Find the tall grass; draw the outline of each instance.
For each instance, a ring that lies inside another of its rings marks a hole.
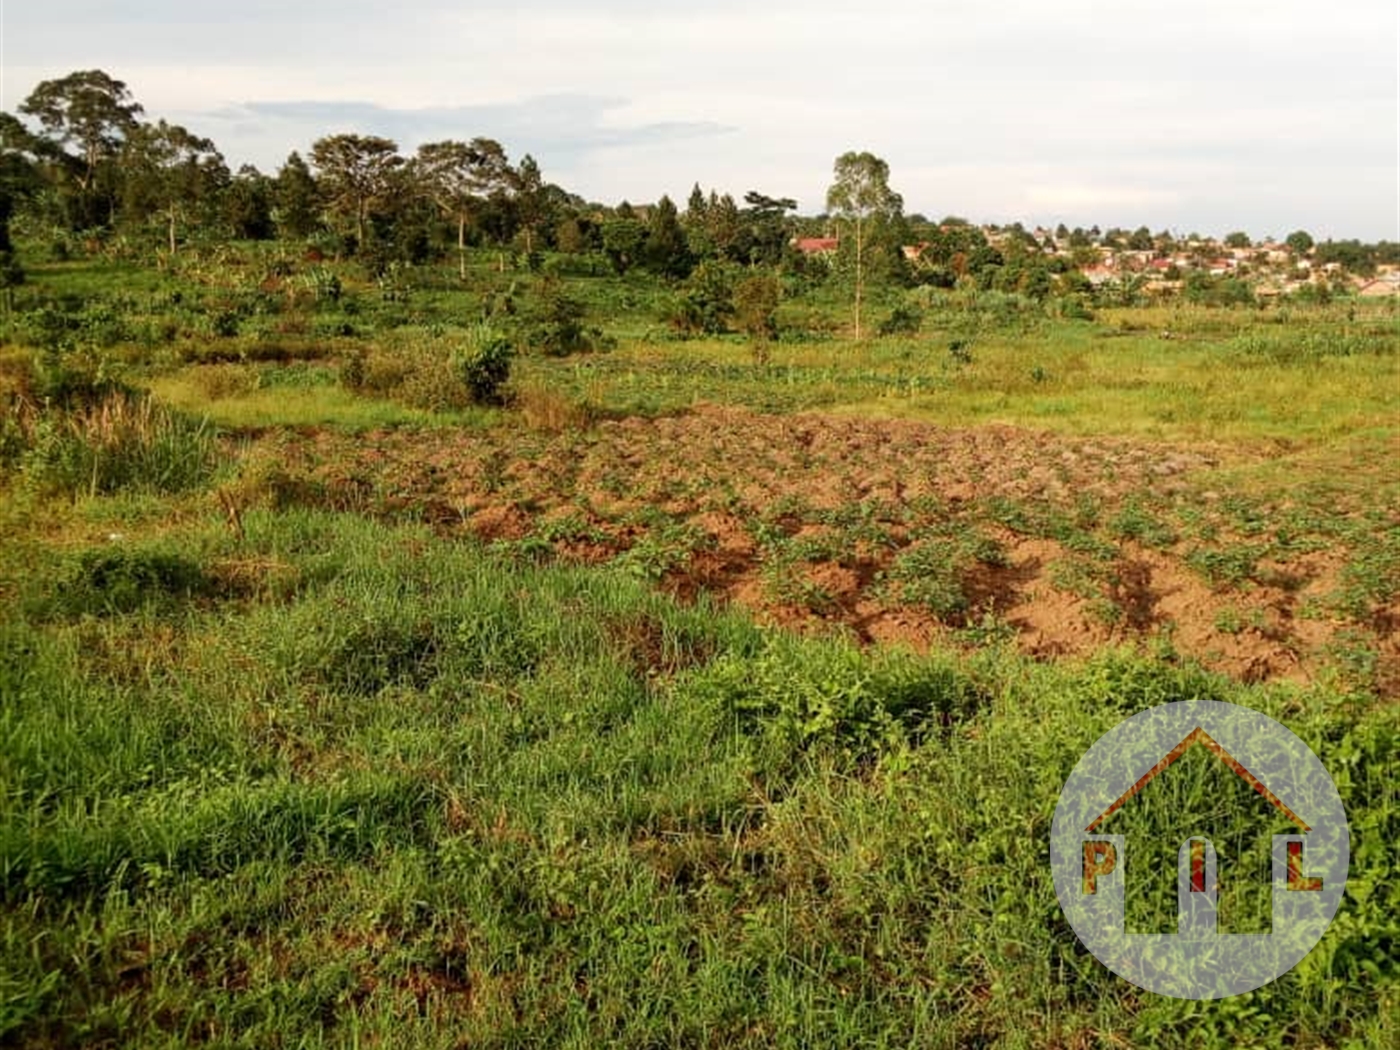
[[[164,493],[178,492],[201,485],[211,478],[221,461],[215,433],[209,424],[160,405],[148,396],[113,391],[95,403],[65,411],[56,408],[22,409],[17,418],[22,453],[18,464],[25,481],[44,493],[71,495],[112,493],[125,488]]]

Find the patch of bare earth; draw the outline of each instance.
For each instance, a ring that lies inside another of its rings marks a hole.
[[[842,629],[869,643],[924,647],[994,616],[1030,654],[1046,658],[1085,654],[1108,644],[1159,642],[1243,681],[1310,680],[1321,671],[1326,651],[1344,625],[1316,611],[1336,582],[1340,559],[1325,550],[1261,564],[1258,580],[1234,589],[1215,585],[1188,564],[1185,541],[1151,548],[1131,540],[1118,541],[1095,594],[1066,587],[1055,569],[1076,554],[1042,529],[998,526],[988,515],[991,505],[1072,510],[1092,501],[1102,523],[1129,497],[1148,497],[1168,507],[1209,501],[1191,477],[1241,457],[1220,447],[1155,444],[1118,438],[1073,438],[1000,425],[957,430],[909,421],[877,421],[809,414],[773,417],[733,408],[701,406],[685,415],[605,421],[583,431],[378,431],[356,436],[322,432],[281,434],[277,452],[284,471],[307,482],[294,490],[325,493],[341,509],[415,514],[442,529],[496,543],[543,538],[563,560],[596,565],[683,525],[687,540],[665,568],[662,586],[688,600],[705,593],[752,609],[762,620],[807,630]],[[901,603],[886,575],[917,534],[942,522],[974,524],[1000,542],[1000,563],[972,565],[962,576],[968,607],[941,620],[925,607]],[[1381,686],[1400,694],[1400,608],[1377,618]],[[832,548],[786,568],[788,588],[774,587],[774,571],[783,542]]]

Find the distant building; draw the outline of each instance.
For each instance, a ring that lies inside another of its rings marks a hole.
[[[1371,297],[1377,297],[1400,296],[1400,274],[1389,273],[1360,284],[1355,291],[1358,296]]]
[[[792,242],[795,249],[805,255],[834,254],[839,248],[839,239],[832,237],[823,237],[821,238],[797,238]]]

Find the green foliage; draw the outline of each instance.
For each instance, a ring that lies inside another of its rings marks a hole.
[[[485,323],[472,327],[465,342],[454,354],[454,364],[473,401],[479,404],[498,403],[501,399],[501,388],[509,378],[514,351],[510,340],[504,333]]]
[[[878,325],[878,334],[882,336],[905,335],[917,335],[923,322],[923,314],[917,307],[907,304],[900,304]]]
[[[18,463],[25,483],[41,491],[71,495],[109,493],[124,489],[158,492],[178,492],[206,484],[223,458],[210,425],[156,404],[150,397],[115,392],[86,407],[65,410],[53,407],[37,414],[26,424],[25,449]]]
[[[776,314],[779,302],[781,287],[778,279],[770,275],[754,275],[744,279],[735,286],[733,294],[734,315],[738,325],[752,340],[761,343],[774,339],[778,333]]]
[[[560,281],[547,279],[536,290],[536,304],[526,330],[527,344],[549,356],[560,357],[590,349],[592,344],[585,322],[588,307],[582,300],[568,294]]]
[[[163,547],[133,546],[117,541],[106,547],[84,550],[72,560],[51,600],[53,610],[67,616],[126,614],[142,608],[159,608],[174,602],[213,593],[216,587],[197,561],[180,551]]]
[[[0,613],[0,692],[7,700],[0,842],[10,933],[0,944],[4,1038],[19,1045],[70,1045],[99,1037],[136,1046],[169,1044],[172,1029],[257,1044],[323,1041],[330,1030],[386,1042],[770,1046],[787,1032],[793,1045],[1028,1045],[1071,1040],[1089,1029],[1116,1044],[1190,1048],[1389,1045],[1398,983],[1392,845],[1400,831],[1400,726],[1393,705],[1358,703],[1323,689],[1246,687],[1123,650],[1056,667],[999,650],[919,655],[758,629],[728,611],[672,602],[623,573],[532,567],[426,531],[292,509],[248,514],[244,539],[186,524],[158,544],[108,545],[64,558],[54,582],[86,590],[79,620],[27,620],[23,600]],[[1343,793],[1353,840],[1347,903],[1321,944],[1292,974],[1249,995],[1211,1003],[1149,998],[1105,971],[1062,923],[1043,847],[1060,785],[1083,751],[1126,714],[1190,698],[1243,702],[1281,719],[1315,748]],[[215,568],[234,555],[240,572],[289,572],[303,584],[266,599],[220,603]],[[998,991],[969,996],[969,981]]]
[[[735,268],[728,264],[708,259],[696,268],[683,287],[672,309],[669,319],[673,326],[685,333],[719,334],[726,331],[735,311]]]
[[[942,621],[959,621],[972,608],[968,584],[971,572],[979,565],[997,566],[1005,563],[1005,553],[998,542],[974,530],[956,531],[948,530],[917,540],[897,555],[885,577],[897,600],[926,608]]]
[[[617,274],[624,274],[643,257],[647,239],[647,227],[634,218],[615,218],[604,222],[602,226],[602,239],[603,249]]]

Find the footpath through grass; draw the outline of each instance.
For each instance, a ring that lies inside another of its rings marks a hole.
[[[997,646],[972,658],[862,651],[836,639],[798,640],[704,605],[679,606],[618,571],[530,567],[410,527],[386,528],[348,514],[250,512],[241,537],[202,515],[167,522],[146,539],[28,547],[23,570],[7,558],[0,636],[0,870],[0,1037],[14,1045],[237,1046],[917,1046],[1390,1047],[1400,1038],[1394,843],[1400,839],[1400,707],[1321,691],[1248,687],[1115,651],[1078,665],[1036,666]],[[1147,996],[1096,963],[1064,923],[1049,877],[1047,831],[1061,783],[1080,755],[1112,724],[1149,705],[1194,698],[1231,699],[1273,714],[1312,745],[1335,776],[1351,820],[1352,868],[1346,903],[1321,945],[1293,972],[1252,994],[1212,1003]]]

